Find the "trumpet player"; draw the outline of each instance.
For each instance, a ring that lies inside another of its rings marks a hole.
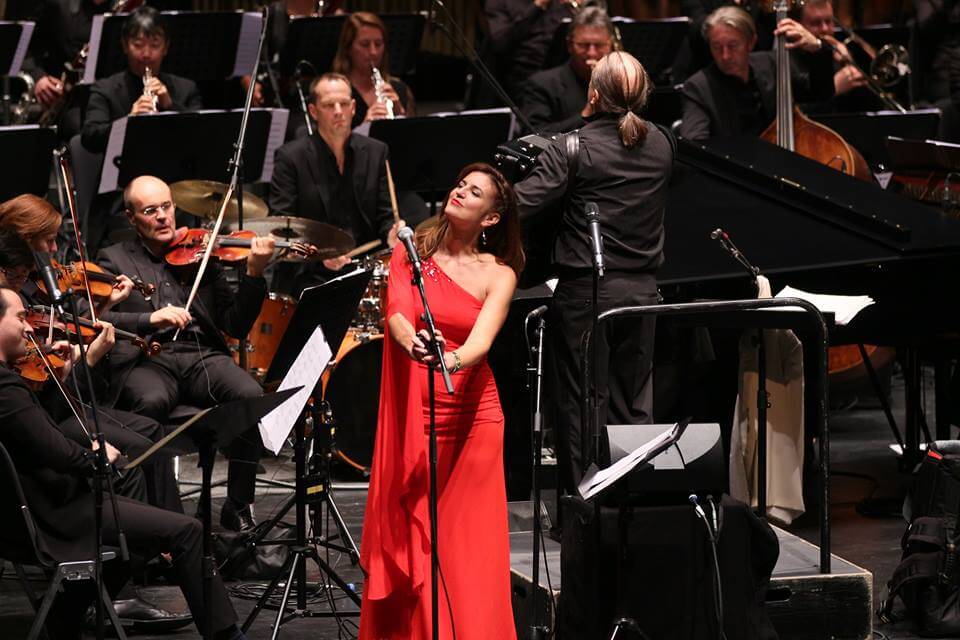
[[[353,128],[365,121],[389,118],[392,110],[393,116],[414,115],[415,107],[413,94],[409,87],[398,78],[391,76],[387,46],[387,33],[384,23],[377,15],[367,12],[355,12],[345,20],[332,70],[348,77],[352,86],[352,95],[357,104],[352,123]]]
[[[163,72],[162,66],[170,45],[168,28],[164,17],[153,7],[142,6],[130,14],[121,32],[121,44],[127,59],[127,69],[102,79],[93,85],[82,131],[82,144],[91,151],[99,152],[105,149],[112,122],[127,115],[133,116],[160,111],[188,111],[202,108],[201,97],[195,83],[191,80]]]

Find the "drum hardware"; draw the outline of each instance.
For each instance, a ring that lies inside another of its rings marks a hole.
[[[211,220],[215,220],[228,185],[220,182],[205,180],[183,180],[170,185],[170,190],[177,207],[195,216]],[[266,203],[260,198],[244,190],[243,197],[244,228],[248,228],[246,221],[256,219],[265,218],[269,213],[269,209]],[[237,198],[235,193],[226,207],[225,218],[229,220],[236,220],[238,216]]]

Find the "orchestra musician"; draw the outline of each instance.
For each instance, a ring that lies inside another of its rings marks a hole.
[[[313,80],[310,87],[311,100],[307,110],[317,126],[314,135],[293,140],[280,147],[276,153],[269,198],[271,213],[311,218],[349,231],[357,244],[379,239],[393,247],[400,224],[392,218],[385,164],[389,155],[387,145],[375,139],[352,133],[351,121],[355,112],[356,104],[348,77],[331,71]],[[338,271],[350,261],[345,255],[322,261],[326,271]],[[298,278],[304,283],[324,275],[309,268]]]
[[[535,222],[558,229],[551,253],[559,281],[554,291],[551,313],[553,364],[549,373],[553,391],[558,450],[562,488],[574,494],[583,474],[590,452],[582,451],[580,413],[580,342],[583,332],[590,327],[592,315],[593,262],[585,208],[588,201],[598,204],[601,218],[606,269],[599,291],[599,312],[618,306],[657,304],[656,272],[663,260],[663,219],[673,159],[672,143],[663,131],[639,117],[653,85],[639,61],[625,52],[612,52],[600,60],[594,68],[590,81],[587,123],[578,133],[580,148],[577,160],[568,164],[566,140],[562,137],[543,150],[532,173],[516,186],[521,220],[526,226]],[[598,354],[609,366],[598,371],[601,424],[652,423],[652,387],[649,383],[655,327],[651,316],[640,322],[615,325],[599,337]]]
[[[758,135],[773,121],[776,111],[776,65],[774,51],[756,52],[757,35],[754,21],[748,13],[739,7],[724,6],[711,13],[704,22],[703,33],[709,45],[713,62],[684,82],[682,94],[682,120],[679,130],[680,136],[695,140],[718,136],[743,135]],[[791,56],[791,74],[795,100],[799,102],[821,102],[829,100],[834,94],[832,52],[822,41],[793,19],[787,18],[778,24],[775,34],[785,36],[787,49],[800,50],[801,55]]]
[[[163,345],[160,354],[149,357],[127,343],[117,344],[111,357],[109,403],[165,424],[176,405],[211,406],[220,402],[263,395],[259,384],[232,361],[222,330],[237,338],[245,337],[258,316],[267,288],[263,272],[273,254],[274,242],[271,238],[254,238],[245,271],[240,274],[238,290],[232,290],[223,267],[213,260],[208,266],[192,308],[185,309],[194,273],[170,266],[163,260],[175,236],[175,204],[168,185],[155,177],[141,175],[129,184],[123,194],[125,213],[138,238],[101,249],[98,263],[109,272],[134,274],[155,285],[156,292],[149,301],[137,290],[101,317],[121,329],[144,336]],[[252,508],[256,471],[262,445],[256,423],[230,444],[227,495],[220,521],[225,528],[239,530],[254,527]],[[180,330],[177,342],[172,337]]]
[[[64,436],[33,393],[11,367],[26,351],[29,335],[33,333],[20,297],[10,288],[0,285],[0,441],[12,457],[32,515],[43,535],[42,553],[55,562],[89,559],[94,549],[94,500],[90,485],[93,452],[90,446],[81,446]],[[199,629],[207,615],[211,615],[216,640],[243,640],[245,636],[236,625],[237,617],[219,574],[213,576],[212,601],[205,604],[203,594],[201,527],[196,519],[150,506],[121,496],[116,496],[120,524],[132,552],[148,556],[160,550],[168,550],[173,556],[173,571]],[[92,598],[93,590],[68,588],[57,597],[46,626],[56,640],[80,638],[81,618]],[[102,510],[104,544],[119,546],[118,525],[108,499]],[[103,567],[104,583],[112,594],[127,579],[119,562],[107,562]],[[4,546],[18,548],[25,543],[13,529],[2,528],[0,541]],[[120,457],[120,453],[107,439],[106,454],[109,462],[114,464]],[[8,495],[8,503],[17,498]]]
[[[536,132],[565,132],[582,126],[584,115],[587,111],[587,90],[592,70],[597,61],[614,49],[615,37],[614,25],[605,11],[598,7],[589,7],[580,11],[571,22],[567,42],[570,58],[568,62],[553,68],[535,73],[527,81],[522,106],[523,111]]]
[[[349,15],[345,21],[332,67],[333,71],[344,75],[349,79],[356,106],[351,125],[357,127],[361,122],[385,118],[389,115],[415,115],[415,103],[412,91],[402,80],[390,74],[390,64],[387,46],[387,30],[381,19],[374,13],[359,11]],[[373,69],[379,70],[381,86],[379,95],[373,75]],[[391,103],[388,111],[387,100]]]

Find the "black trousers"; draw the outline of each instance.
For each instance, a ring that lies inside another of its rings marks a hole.
[[[118,496],[118,508],[120,523],[131,552],[150,558],[161,551],[169,551],[173,557],[173,567],[178,583],[199,631],[207,615],[213,616],[212,625],[215,632],[236,625],[237,617],[221,577],[218,573],[213,576],[211,602],[205,606],[203,594],[202,555],[202,528],[200,522],[194,518],[160,509]],[[93,599],[94,591],[87,585],[72,585],[58,598],[50,615],[49,629],[55,638],[77,637],[81,617]],[[103,564],[104,582],[111,596],[115,596],[120,586],[126,582],[127,567],[118,559]],[[103,511],[103,539],[105,545],[114,546],[119,544],[117,524],[106,496]]]
[[[162,424],[166,422],[171,411],[180,403],[205,407],[229,401],[260,396],[263,392],[261,386],[249,374],[238,367],[227,354],[195,342],[194,334],[187,332],[177,342],[164,344],[162,352],[136,367],[126,380],[119,399],[120,406],[134,413],[147,416]],[[253,503],[257,467],[262,451],[262,443],[257,426],[253,424],[230,444],[228,451],[230,460],[228,472],[228,497],[240,504]]]
[[[135,469],[125,475],[116,487],[121,494],[173,512],[184,513],[174,473],[172,458],[163,456],[155,456],[143,465],[142,471]],[[107,441],[118,449],[130,460],[136,458],[165,435],[163,426],[152,418],[125,411],[98,407],[100,426]],[[59,423],[61,430],[67,437],[84,446],[89,446],[89,439],[76,417],[71,417]],[[87,425],[92,427],[94,423],[90,407],[85,407]],[[143,490],[129,486],[138,476]]]
[[[584,433],[581,420],[581,405],[584,395],[581,385],[581,337],[592,325],[592,273],[574,278],[562,278],[555,289],[547,328],[551,347],[548,356],[554,426],[556,433],[561,484],[567,492],[574,493],[591,458],[590,434]],[[651,368],[656,323],[652,316],[608,323],[599,336],[597,376],[601,430],[604,424],[647,424],[652,422],[652,399]],[[657,304],[658,298],[655,277],[651,275],[608,272],[601,282],[598,299],[600,313],[615,307]]]

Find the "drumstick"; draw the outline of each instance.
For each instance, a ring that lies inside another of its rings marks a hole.
[[[388,182],[388,187],[394,220],[396,222],[400,221],[395,188],[390,167],[389,160],[385,160],[386,173]]]
[[[373,240],[357,247],[356,247],[344,255],[348,258],[352,258],[356,256],[367,252],[368,251],[377,247],[381,244],[381,240]]]

